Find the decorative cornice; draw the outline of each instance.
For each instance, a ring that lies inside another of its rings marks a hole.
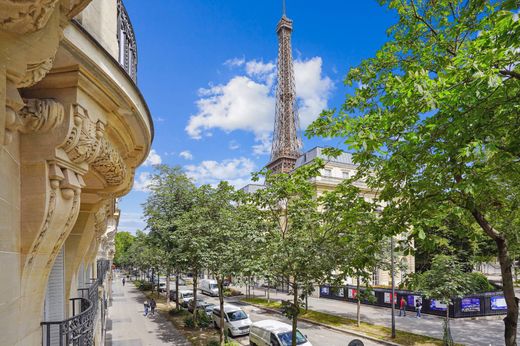
[[[62,147],[74,163],[88,162],[92,168],[103,176],[107,184],[113,186],[123,183],[127,174],[127,167],[119,153],[109,141],[104,137],[105,131],[104,124],[100,121],[94,122],[89,118],[87,110],[77,104],[73,106],[73,120],[74,124],[65,143]]]
[[[36,63],[28,64],[26,72],[23,78],[17,85],[18,88],[22,88],[31,86],[37,83],[45,77],[46,75],[52,68],[55,56],[55,53],[53,55],[42,61]]]
[[[0,0],[0,8],[3,8],[0,12],[0,30],[2,30],[19,34],[23,34],[36,31],[44,27],[52,14],[58,1],[59,0],[26,0],[22,1],[18,0]]]
[[[39,133],[46,132],[55,128],[63,122],[64,116],[64,109],[62,104],[52,99],[24,99],[25,105],[18,113],[21,123],[20,132],[25,133]]]

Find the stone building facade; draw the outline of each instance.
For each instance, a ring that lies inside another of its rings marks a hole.
[[[105,303],[110,294],[110,262],[113,255],[113,241],[120,214],[115,200],[131,190],[135,170],[147,157],[153,136],[153,126],[147,105],[136,84],[137,49],[130,21],[121,0],[1,0],[0,5],[0,265],[0,345],[24,345],[57,344],[59,339],[83,338],[84,345],[103,344]],[[47,324],[41,322],[60,322]]]

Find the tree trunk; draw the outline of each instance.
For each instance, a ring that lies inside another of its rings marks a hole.
[[[160,295],[160,272],[161,271],[157,270],[157,285],[156,289],[157,293],[157,297],[161,296]]]
[[[267,300],[269,304],[270,302],[270,281],[268,278],[267,283]]]
[[[358,275],[357,280],[357,287],[356,291],[357,291],[356,295],[357,301],[357,315],[356,313],[357,319],[357,326],[360,327],[360,310],[361,306],[360,295],[360,279]]]
[[[224,317],[224,298],[223,281],[223,277],[217,275],[217,281],[219,293],[219,300],[220,318],[219,339],[222,346],[225,344],[224,331],[224,324],[225,326]]]
[[[197,327],[197,311],[196,307],[197,301],[197,290],[198,276],[198,272],[196,269],[193,274],[193,302],[194,306],[193,313],[193,319],[194,327]]]
[[[449,301],[447,304],[446,316],[445,321],[444,334],[443,341],[445,346],[453,346],[453,340],[451,335],[450,326],[449,321],[450,323],[449,316],[449,310],[450,312],[449,305]]]
[[[506,346],[517,346],[516,337],[517,339],[517,328],[519,311],[518,300],[515,295],[512,271],[512,265],[513,263],[509,253],[507,241],[504,236],[491,226],[491,225],[476,207],[470,210],[470,211],[477,222],[484,232],[494,240],[497,246],[498,252],[498,257],[501,269],[503,291],[507,306],[507,312],[506,316],[503,320],[505,325],[505,332],[504,334]]]
[[[169,295],[170,289],[170,276],[171,270],[169,269],[167,269],[166,278],[166,301],[167,309],[169,309],[170,305],[170,293]]]
[[[506,346],[517,346],[517,327],[519,311],[518,300],[515,295],[512,271],[512,261],[510,257],[506,240],[501,238],[495,239],[498,249],[502,278],[503,291],[507,306],[507,316],[503,319],[505,326],[505,342]]]
[[[293,297],[293,304],[294,312],[292,320],[292,346],[296,346],[296,334],[297,330],[298,308],[298,287],[295,279]]]
[[[175,294],[176,310],[178,311],[180,310],[179,301],[179,271],[176,272],[175,285]]]

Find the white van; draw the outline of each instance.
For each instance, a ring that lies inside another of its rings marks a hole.
[[[215,280],[203,279],[205,280],[201,280],[199,288],[200,288],[201,292],[201,293],[206,294],[212,296],[218,296],[218,294],[219,294],[217,281]]]
[[[193,299],[193,291],[189,290],[179,290],[179,304],[184,307],[188,307],[188,305],[189,301]],[[175,301],[175,290],[170,290],[170,300]]]
[[[245,335],[249,333],[250,327],[252,323],[249,317],[240,307],[234,305],[228,304],[224,304],[224,318],[225,324],[224,329],[228,331],[228,335],[232,336]],[[215,328],[220,328],[220,318],[221,314],[220,307],[215,307],[213,310],[213,323]]]
[[[274,320],[263,320],[253,323],[251,326],[249,339],[251,346],[290,346],[292,342],[292,326],[282,322]],[[297,345],[308,346],[313,346],[302,333],[297,329]]]

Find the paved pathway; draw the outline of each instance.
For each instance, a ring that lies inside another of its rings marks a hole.
[[[504,325],[502,320],[503,316],[498,317],[487,317],[476,320],[468,319],[452,319],[450,324],[454,341],[470,346],[504,346]],[[442,318],[436,316],[423,314],[422,319],[417,319],[414,312],[407,312],[407,317],[398,317],[398,312],[397,310],[396,323],[396,328],[402,330],[412,332],[417,334],[426,335],[442,339]],[[308,301],[309,305],[309,309],[333,314],[355,319],[356,313],[356,304],[352,303],[329,299],[309,297]],[[391,327],[391,309],[387,308],[361,305],[361,320],[379,325]],[[288,299],[288,296],[284,294],[275,294],[273,290],[270,295],[272,299]],[[264,289],[255,289],[256,296],[264,297]]]
[[[113,285],[113,302],[108,311],[107,330],[106,341],[105,345],[110,346],[144,346],[177,345],[182,346],[187,345],[191,345],[173,326],[171,322],[164,317],[156,313],[156,315],[147,317],[143,316],[144,309],[143,304],[145,297],[132,283],[128,283],[123,287],[120,278],[115,278]]]

